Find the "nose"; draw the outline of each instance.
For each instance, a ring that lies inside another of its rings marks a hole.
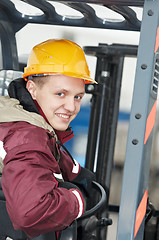
[[[76,108],[75,101],[74,97],[70,97],[66,99],[65,104],[64,106],[67,111],[74,112]]]

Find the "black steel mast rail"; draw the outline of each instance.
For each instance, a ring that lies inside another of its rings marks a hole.
[[[99,4],[112,5],[116,4],[114,5],[127,6],[131,6],[142,7],[144,4],[144,0],[72,0],[74,1],[68,0],[58,0],[58,2],[67,2],[78,3],[85,2],[95,4]],[[51,1],[55,1],[53,0],[48,0]]]
[[[104,57],[111,55],[112,56],[137,56],[137,49],[138,47],[136,45],[116,44],[109,45],[105,44],[98,44],[100,45],[93,47],[95,46],[88,46],[84,47],[84,50],[87,55],[89,55],[99,57],[99,56]]]
[[[58,2],[66,2],[79,3],[83,2],[92,3],[99,4],[114,5],[127,6],[142,7],[144,4],[144,0],[133,0],[135,1],[127,0],[121,0],[123,1],[117,0],[111,0],[113,1],[109,0],[71,0],[73,1],[69,0],[58,0]],[[47,0],[50,1],[55,1],[53,0]]]
[[[144,2],[143,0],[133,1],[119,1],[115,0],[111,1],[103,0],[98,1],[88,0],[74,1],[76,0],[70,1],[72,0],[57,1],[49,0],[51,1],[39,0],[21,0],[26,4],[36,7],[42,11],[42,15],[26,15],[18,11],[13,3],[9,0],[0,0],[0,7],[6,14],[10,22],[14,23],[13,28],[14,26],[15,32],[16,32],[27,24],[30,23],[46,24],[57,25],[71,26],[80,27],[99,28],[104,29],[112,29],[134,31],[140,31],[141,21],[137,17],[136,12],[128,6],[133,6],[137,7],[138,6],[142,7]],[[108,19],[107,16],[103,19],[97,16],[94,8],[87,3],[91,3],[100,5],[104,8],[108,8],[122,16],[123,20],[115,19]],[[76,16],[70,17],[72,16],[65,16],[61,15],[56,12],[56,8],[50,3],[57,2],[68,6],[78,11],[83,15],[82,17]]]

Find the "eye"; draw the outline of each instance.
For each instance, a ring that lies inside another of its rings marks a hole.
[[[80,100],[82,99],[82,96],[77,95],[76,97],[75,95],[75,99]]]
[[[62,96],[64,96],[64,93],[57,93],[57,95],[61,97]]]

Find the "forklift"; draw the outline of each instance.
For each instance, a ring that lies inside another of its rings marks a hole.
[[[86,93],[91,95],[91,110],[88,137],[85,167],[96,173],[96,181],[94,186],[101,197],[96,197],[97,201],[90,208],[84,217],[77,223],[73,223],[75,227],[71,226],[68,230],[74,228],[76,233],[72,238],[67,238],[64,233],[65,240],[88,239],[92,239],[103,240],[107,239],[107,227],[113,223],[109,217],[110,212],[115,212],[118,216],[118,222],[116,240],[159,240],[159,212],[151,202],[149,198],[148,190],[152,144],[156,114],[159,74],[159,0],[59,0],[59,2],[72,8],[82,13],[82,18],[71,18],[64,17],[57,13],[51,2],[57,2],[53,0],[48,1],[44,0],[22,0],[20,1],[40,9],[44,14],[37,16],[22,15],[15,7],[14,3],[10,0],[0,0],[0,18],[1,60],[0,67],[6,74],[8,70],[21,71],[21,65],[18,60],[17,46],[15,34],[29,23],[68,26],[119,30],[140,32],[139,46],[120,44],[115,44],[109,45],[101,43],[97,46],[85,46],[84,50],[87,55],[95,56],[97,60],[95,79],[99,85],[90,84],[86,85]],[[109,198],[114,156],[115,142],[119,110],[119,106],[124,60],[126,56],[137,56],[137,61],[135,79],[130,116],[123,175],[121,197],[119,206],[114,206],[109,204]],[[121,15],[124,20],[118,21],[109,21],[100,19],[96,14],[91,4],[99,5],[109,9]],[[5,240],[7,236],[13,239],[26,239],[25,233],[21,233],[20,237],[15,237],[16,233],[13,228],[13,236],[9,236],[2,229],[2,222],[0,222],[0,236]],[[4,210],[4,215],[7,219],[7,213],[5,207],[5,199],[2,189],[0,189],[0,215]],[[142,22],[138,19],[136,14],[132,7],[138,7],[143,9],[143,13]],[[2,91],[1,95],[4,95],[7,85],[7,79],[5,73],[1,86]],[[82,237],[78,235],[77,229],[81,226]],[[43,236],[46,240],[52,239],[51,235]],[[11,223],[7,221],[8,227],[12,227]],[[91,232],[95,228],[97,234]],[[84,226],[88,226],[87,230]]]

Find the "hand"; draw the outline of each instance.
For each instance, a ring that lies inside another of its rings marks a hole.
[[[80,191],[79,187],[78,187],[74,184],[70,182],[59,182],[58,187],[64,188],[69,190],[70,189],[78,189]]]
[[[72,181],[71,181],[72,183],[77,185],[86,195],[87,197],[91,198],[93,195],[94,191],[92,185],[92,181],[95,181],[96,178],[94,173],[89,170],[85,168],[82,168],[81,166],[81,170],[77,177]]]

